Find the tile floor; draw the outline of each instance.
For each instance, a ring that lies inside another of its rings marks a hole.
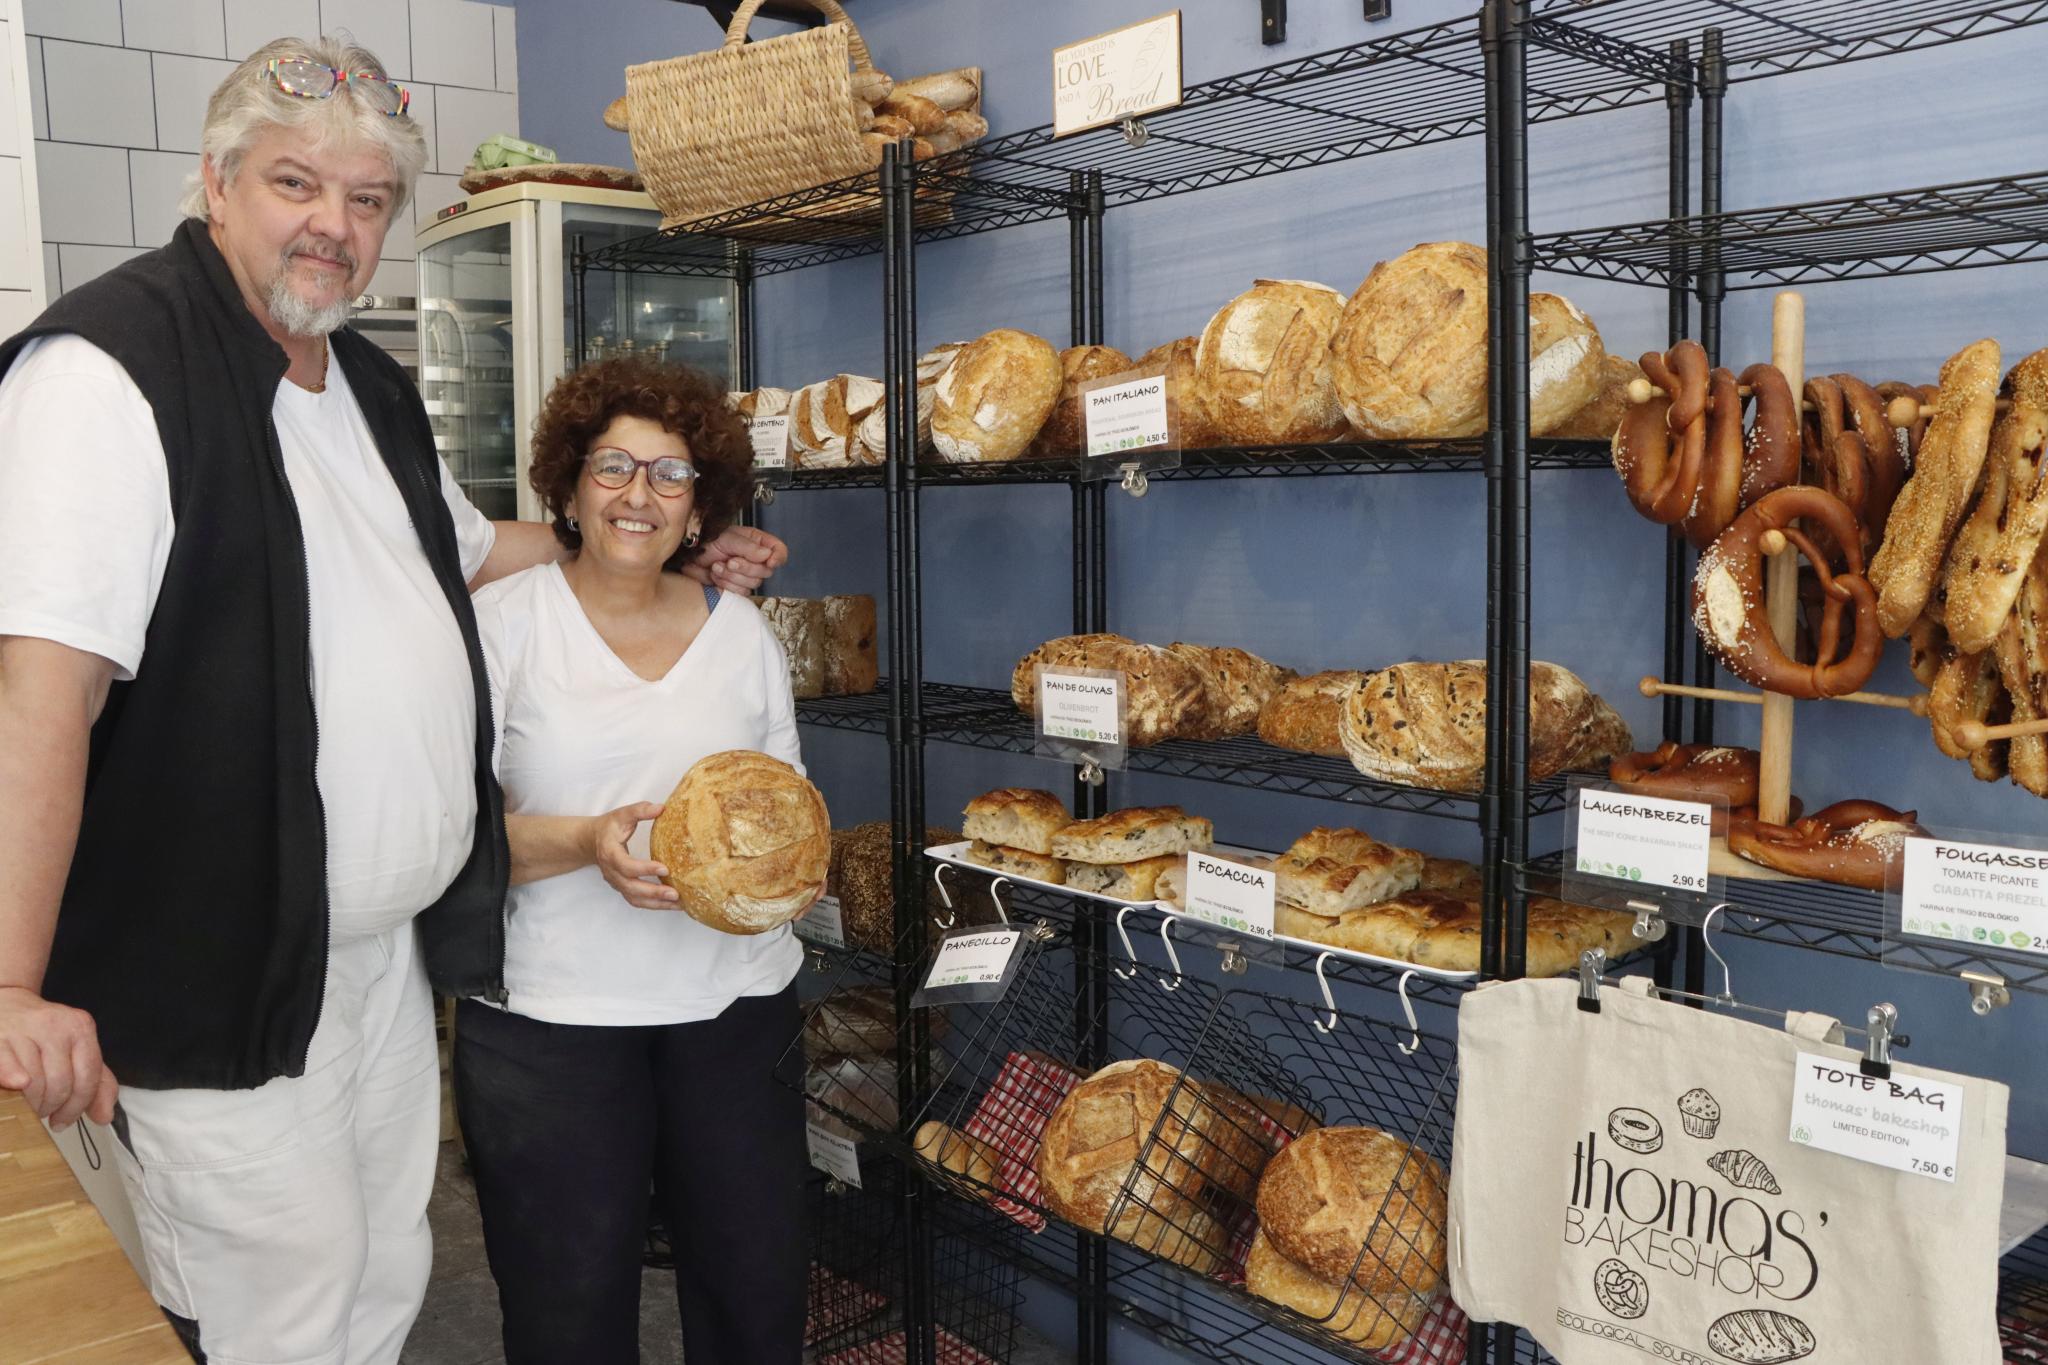
[[[463,1168],[454,1143],[444,1143],[429,1215],[435,1241],[434,1265],[424,1307],[401,1356],[401,1365],[504,1365],[496,1289],[487,1266],[473,1185]],[[641,1354],[644,1365],[673,1365],[683,1360],[672,1278],[668,1272],[645,1270],[641,1300]],[[1071,1365],[1071,1356],[1020,1327],[1017,1351],[1006,1365]]]

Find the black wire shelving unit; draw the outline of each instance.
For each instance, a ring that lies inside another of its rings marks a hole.
[[[891,963],[865,962],[865,980],[891,982],[906,1029],[899,1041],[900,1113],[918,1113],[933,1087],[929,1022],[906,1005],[931,938],[922,898],[926,747],[934,742],[1029,753],[1032,732],[1005,692],[923,678],[919,520],[923,489],[1063,484],[1073,500],[1073,631],[1106,630],[1107,487],[1098,470],[1072,459],[968,467],[915,461],[916,259],[920,246],[1064,217],[1069,226],[1070,345],[1103,339],[1103,219],[1110,210],[1399,149],[1485,138],[1494,428],[1477,440],[1185,451],[1177,469],[1147,471],[1151,482],[1422,473],[1483,476],[1488,508],[1489,757],[1485,790],[1466,796],[1368,782],[1346,764],[1240,740],[1131,750],[1129,768],[1477,823],[1486,867],[1486,975],[1520,976],[1527,896],[1556,866],[1530,856],[1530,821],[1564,808],[1564,784],[1527,779],[1530,473],[1607,467],[1604,444],[1531,440],[1526,427],[1525,367],[1528,274],[1538,268],[1664,289],[1670,339],[1692,334],[1717,351],[1722,301],[1730,290],[2048,258],[2048,173],[1733,214],[1721,205],[1722,113],[1731,86],[2009,32],[2048,20],[2048,0],[1925,0],[1909,7],[1871,0],[1483,0],[1474,13],[1191,86],[1179,108],[1063,139],[1033,128],[914,166],[891,150],[878,170],[574,257],[573,268],[721,276],[739,284],[740,388],[755,386],[753,280],[870,255],[882,258],[882,359],[892,417],[884,466],[778,474],[770,492],[881,489],[888,534],[889,677],[874,694],[799,702],[803,723],[888,736],[899,946]],[[1082,1361],[1103,1362],[1112,1316],[1210,1360],[1326,1361],[1313,1342],[1128,1246],[1059,1229],[1019,1239],[1003,1217],[916,1179],[903,1181],[905,1321],[926,1321],[934,1307],[933,1239],[989,1231],[1019,1264],[1075,1296]],[[1667,218],[1587,232],[1532,234],[1526,216],[1529,126],[1661,102],[1667,110]],[[1766,883],[1724,922],[1752,937],[1863,959],[1882,956],[1881,905],[1841,889]],[[1016,901],[1072,947],[1072,1057],[1106,1058],[1118,982],[1108,963],[1108,921],[1069,897],[1031,891]],[[1663,676],[1710,680],[1685,618],[1686,552],[1667,552]],[[1470,1361],[1535,1359],[1534,1345],[1505,1327],[1474,1332]],[[1711,736],[1712,708],[1667,697],[1661,725],[1668,738]],[[1395,989],[1395,973],[1331,959],[1327,978],[1372,993]],[[1076,816],[1103,813],[1109,791],[1075,779]],[[1460,987],[1429,982],[1411,995],[1454,1007]],[[931,1361],[937,1338],[911,1331],[905,1359]],[[1307,972],[1322,955],[1289,947],[1283,965]],[[1952,973],[1963,962],[1921,948],[1927,969]],[[1655,961],[1660,981],[1674,970],[1669,943]],[[1696,212],[1690,166],[1701,164]],[[1701,959],[1683,955],[1689,984]]]

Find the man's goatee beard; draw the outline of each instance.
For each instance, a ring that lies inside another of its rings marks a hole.
[[[346,325],[353,308],[353,299],[347,296],[325,307],[314,307],[293,292],[285,275],[281,273],[269,289],[268,310],[272,318],[288,335],[304,338],[324,336]]]

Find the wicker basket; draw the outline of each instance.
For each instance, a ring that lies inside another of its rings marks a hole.
[[[831,20],[820,27],[755,43],[746,42],[746,28],[764,0],[745,0],[734,14],[722,48],[625,69],[632,150],[648,192],[662,212],[664,228],[692,223],[741,207],[872,171],[876,163],[854,119],[848,69],[874,70],[865,42],[835,0],[804,0]],[[829,200],[789,210],[789,218],[861,216],[854,204]]]

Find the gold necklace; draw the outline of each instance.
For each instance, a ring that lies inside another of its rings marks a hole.
[[[319,378],[316,382],[298,385],[305,391],[315,394],[323,393],[327,386],[326,376],[329,356],[329,344],[324,334],[321,338],[321,356],[319,366]]]

